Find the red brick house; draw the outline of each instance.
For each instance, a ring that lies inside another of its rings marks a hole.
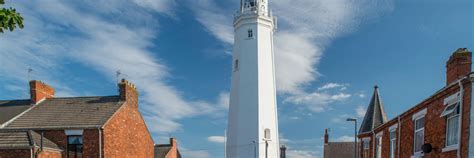
[[[154,150],[155,148],[154,158],[181,158],[181,155],[178,149],[177,142],[178,141],[174,138],[170,138],[170,144],[156,144]]]
[[[413,107],[392,119],[388,121],[384,108],[377,86],[374,93],[359,131],[359,157],[364,158],[416,158],[420,157],[433,158],[465,158],[474,157],[474,140],[470,139],[470,135],[474,133],[474,125],[471,121],[474,117],[474,113],[471,113],[471,108],[472,102],[471,97],[473,93],[472,83],[474,80],[474,75],[471,71],[472,59],[472,53],[466,49],[462,48],[453,53],[447,63],[447,76],[446,85],[429,97]]]
[[[118,85],[119,89],[119,95],[111,96],[78,97],[58,98],[54,98],[54,89],[40,81],[30,81],[30,90],[31,98],[23,100],[8,100],[0,101],[0,158],[35,157],[49,157],[53,158],[60,157],[66,158],[97,157],[154,157],[154,144],[146,125],[138,109],[138,93],[134,85],[123,79]]]
[[[355,146],[354,142],[337,142],[329,141],[329,136],[328,129],[325,129],[324,142],[323,158],[353,158],[355,154]]]

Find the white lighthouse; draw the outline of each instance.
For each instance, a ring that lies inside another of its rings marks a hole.
[[[226,149],[226,158],[275,158],[279,157],[279,144],[275,76],[273,41],[273,34],[276,28],[275,19],[268,8],[268,0],[241,0],[241,4],[240,9],[234,17],[234,27],[235,31],[233,57],[232,83],[231,90]]]

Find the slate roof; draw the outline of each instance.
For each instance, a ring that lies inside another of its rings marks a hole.
[[[162,145],[155,145],[155,149],[154,154],[155,152],[155,157],[153,158],[166,158],[167,153],[168,154],[172,147],[170,144],[166,144]]]
[[[35,132],[30,130],[18,131],[0,130],[0,149],[30,149],[33,145],[39,147],[41,146],[41,135]],[[62,150],[58,145],[47,139],[43,137],[43,147],[46,148],[58,150]]]
[[[353,158],[354,156],[354,143],[352,142],[329,142],[329,143],[324,145],[324,158]]]
[[[0,100],[0,125],[1,125],[7,122],[28,109],[33,106],[32,105],[31,102],[28,98],[28,100]]]
[[[95,128],[103,126],[123,104],[119,96],[102,96],[98,97],[81,97],[59,98],[53,98],[44,100],[4,127],[6,129],[54,129]]]
[[[363,133],[372,131],[372,130],[388,121],[381,98],[380,97],[378,89],[378,85],[374,87],[374,92],[363,121],[360,128],[359,133]]]

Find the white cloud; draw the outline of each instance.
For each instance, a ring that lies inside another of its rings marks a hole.
[[[217,143],[225,143],[225,137],[223,136],[210,136],[206,139],[210,142]]]
[[[218,39],[229,45],[233,44],[234,39],[233,38],[233,28],[231,20],[232,19],[232,12],[229,10],[224,10],[224,8],[217,6],[214,0],[190,0],[189,3],[191,7],[195,12],[196,19],[204,26],[207,31]]]
[[[303,93],[297,94],[290,96],[285,99],[284,98],[284,103],[290,103],[298,105],[304,105],[308,106],[308,108],[314,112],[323,112],[328,105],[335,102],[341,102],[345,101],[352,96],[349,94],[341,92],[334,94],[330,94],[326,92],[314,92],[312,93]]]
[[[183,157],[198,158],[209,158],[211,157],[209,153],[210,152],[200,150],[192,151],[184,149],[185,150],[180,150],[180,154],[181,153]]]
[[[317,153],[312,151],[296,150],[288,150],[287,153],[287,157],[292,158],[318,158]]]
[[[347,118],[348,118],[351,116],[347,114],[343,114],[332,118],[331,117],[331,122],[336,123],[345,123]]]
[[[175,0],[133,0],[133,2],[140,6],[145,8],[149,8],[161,13],[163,13],[170,16],[175,16],[174,9],[176,7],[177,3]]]
[[[336,141],[339,142],[353,142],[354,141],[354,137],[352,136],[345,136],[347,135],[336,138]]]
[[[342,90],[348,89],[347,88],[347,84],[332,83],[328,83],[318,88],[319,91],[326,90],[330,89],[339,88]]]
[[[358,106],[355,110],[357,115],[357,117],[362,118],[365,116],[366,112],[366,107],[362,106]]]

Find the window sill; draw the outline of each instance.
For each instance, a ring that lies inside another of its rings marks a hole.
[[[458,145],[456,144],[457,145],[452,145],[444,148],[443,147],[442,152],[447,152],[451,151],[458,150]]]
[[[421,158],[425,155],[422,153],[415,153],[415,154],[410,157],[412,158]]]

